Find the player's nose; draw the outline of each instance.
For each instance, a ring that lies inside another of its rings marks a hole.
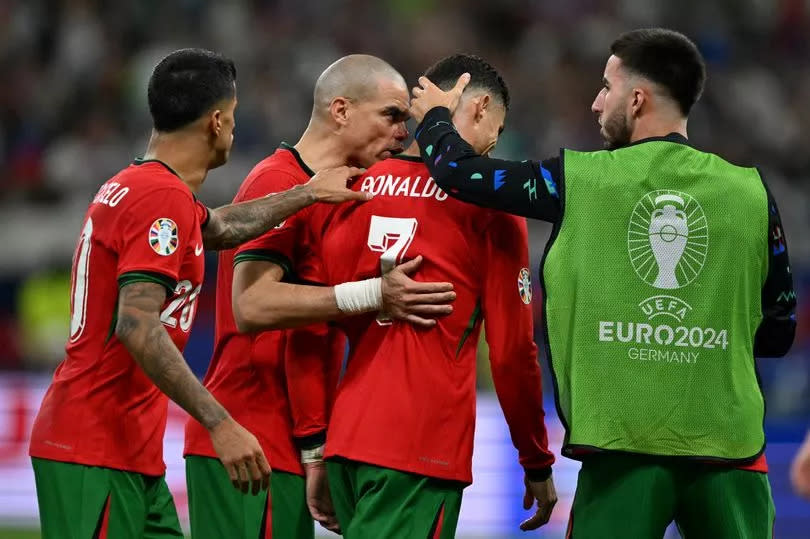
[[[395,136],[396,140],[401,141],[405,140],[409,135],[409,133],[405,122],[401,122],[397,125],[397,129],[394,136]]]

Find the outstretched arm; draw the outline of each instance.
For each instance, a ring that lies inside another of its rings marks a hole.
[[[232,419],[228,413],[203,386],[192,372],[160,320],[160,313],[166,298],[166,288],[154,282],[134,282],[122,286],[119,295],[118,317],[115,329],[116,335],[142,369],[158,388],[203,425],[210,433],[214,447],[235,486],[247,493],[252,480],[254,493],[267,488],[269,483],[270,467],[256,438]]]
[[[551,166],[546,162],[500,160],[478,155],[456,130],[452,122],[452,115],[470,76],[463,74],[453,89],[444,92],[423,76],[419,81],[421,86],[413,89],[414,97],[411,102],[411,115],[421,122],[415,132],[415,138],[418,143],[422,157],[436,183],[451,196],[480,206],[497,209],[521,216],[553,222],[559,220],[561,214],[559,161],[555,159]]]
[[[251,201],[228,205],[210,210],[208,220],[203,229],[204,247],[209,250],[220,250],[233,248],[266,232],[297,212],[317,202],[337,203],[347,201],[366,201],[370,196],[366,193],[351,190],[346,185],[349,179],[362,173],[363,169],[346,166],[319,171],[307,184],[293,187],[289,190]]]
[[[451,303],[455,298],[451,283],[428,283],[413,281],[408,275],[417,269],[423,258],[418,257],[396,267],[382,277],[328,287],[301,285],[282,282],[283,269],[278,265],[268,261],[252,260],[237,263],[234,271],[233,294],[233,313],[238,329],[243,332],[252,332],[270,329],[288,328],[336,319],[348,315],[384,310],[393,317],[427,327],[435,325],[435,317],[452,313]]]

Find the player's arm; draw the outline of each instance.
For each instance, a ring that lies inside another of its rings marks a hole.
[[[347,201],[363,201],[369,198],[369,194],[347,188],[347,181],[365,170],[346,166],[318,171],[306,184],[293,187],[285,191],[247,202],[232,204],[209,210],[209,215],[202,229],[204,246],[207,250],[220,250],[233,248],[266,232],[297,212],[317,202],[337,203]]]
[[[301,454],[301,461],[305,472],[307,505],[313,518],[326,528],[336,533],[340,531],[329,490],[323,453],[325,443],[328,418],[344,352],[344,339],[336,328],[331,328],[324,323],[286,330],[284,359],[287,389],[293,425],[293,439]]]
[[[559,160],[555,159],[551,168],[544,162],[498,160],[479,155],[472,148],[458,133],[452,123],[452,113],[458,104],[462,92],[469,80],[469,75],[463,74],[453,89],[444,92],[423,76],[419,80],[421,87],[414,88],[410,111],[412,116],[420,123],[415,132],[415,138],[418,143],[422,157],[436,183],[451,196],[481,206],[497,209],[518,215],[553,222],[558,221],[561,215],[560,194],[562,176],[559,172]]]
[[[241,262],[238,254],[235,262],[232,298],[234,319],[240,332],[246,333],[271,329],[288,328],[337,319],[344,316],[384,310],[394,318],[427,327],[435,325],[435,317],[452,313],[451,303],[455,298],[451,283],[416,282],[409,277],[421,264],[421,256],[399,265],[381,277],[327,287],[292,284],[282,281],[284,270],[278,263],[260,259],[251,259],[247,251]]]
[[[115,331],[117,337],[148,376],[158,388],[209,430],[215,448],[235,485],[246,493],[253,479],[253,493],[268,488],[270,469],[255,437],[234,421],[227,412],[203,386],[189,368],[182,355],[171,339],[160,319],[161,310],[166,300],[166,287],[155,282],[142,281],[123,284],[119,292],[117,321]]]
[[[548,447],[548,438],[544,420],[541,372],[534,341],[530,286],[520,289],[520,283],[528,284],[529,276],[528,233],[525,220],[500,213],[494,216],[487,230],[484,255],[485,279],[483,287],[482,308],[493,379],[498,398],[509,428],[513,443],[518,451],[520,464],[524,467],[526,491],[523,507],[528,510],[537,499],[537,512],[520,525],[523,530],[537,529],[548,521],[557,498],[551,475],[551,466],[555,459]]]
[[[327,419],[329,415],[329,395],[334,388],[329,387],[330,383],[338,383],[333,373],[339,371],[344,351],[335,346],[338,330],[330,327],[325,323],[319,323],[297,328],[286,330],[285,341],[285,369],[287,389],[293,423],[293,437],[298,448],[303,451],[314,450],[324,445],[326,437]]]
[[[500,210],[517,215],[553,222],[559,220],[561,212],[559,193],[559,159],[551,159],[547,162],[502,160],[478,155],[473,149],[459,134],[453,125],[448,109],[439,107],[431,110],[416,130],[416,139],[420,148],[421,156],[438,186],[455,198],[481,206]]]
[[[776,203],[766,186],[768,197],[769,224],[768,253],[768,272],[762,291],[762,307],[763,319],[755,335],[754,355],[758,357],[780,357],[785,355],[793,343],[796,327],[796,299],[790,267],[786,239]]]

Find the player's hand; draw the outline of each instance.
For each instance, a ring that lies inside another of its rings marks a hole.
[[[306,500],[311,516],[324,528],[337,534],[341,533],[340,528],[334,508],[329,489],[326,466],[322,460],[318,462],[306,463],[303,464],[306,480]]]
[[[353,178],[365,172],[365,169],[345,166],[321,170],[313,176],[305,186],[313,195],[316,201],[330,203],[339,203],[349,201],[366,201],[373,197],[371,194],[363,191],[355,191],[347,187],[347,183]]]
[[[537,502],[537,510],[534,515],[520,524],[520,530],[525,531],[534,530],[544,525],[549,521],[553,508],[557,501],[557,496],[552,477],[550,476],[546,481],[530,481],[527,477],[523,477],[526,489],[524,494],[523,509],[531,509],[536,499]]]
[[[214,449],[229,475],[234,487],[246,494],[249,490],[255,495],[261,490],[266,490],[269,485],[271,470],[259,443],[255,437],[230,417],[227,417],[209,431]]]
[[[810,431],[794,459],[791,467],[790,474],[792,484],[794,489],[797,494],[810,500]]]
[[[396,266],[382,277],[382,286],[383,312],[390,317],[410,322],[423,327],[433,327],[436,323],[435,317],[447,315],[453,311],[451,303],[456,297],[452,283],[426,282],[419,282],[412,280],[409,276],[419,267],[423,259],[421,255],[409,261]]]
[[[470,81],[470,77],[469,73],[465,73],[460,76],[455,85],[451,90],[445,91],[434,84],[427,78],[423,76],[418,79],[420,86],[414,87],[412,90],[413,97],[410,105],[410,114],[418,123],[422,121],[427,112],[438,106],[442,106],[448,108],[451,114],[455,112],[464,89]]]

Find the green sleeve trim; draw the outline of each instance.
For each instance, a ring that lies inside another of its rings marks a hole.
[[[480,297],[474,309],[467,326],[462,335],[456,351],[456,356],[457,358],[464,345],[469,336],[475,328],[480,319],[481,308]]]
[[[173,295],[177,284],[176,280],[163,274],[155,272],[144,272],[132,271],[120,275],[118,278],[119,291],[124,286],[139,282],[152,282],[164,286],[168,291],[169,296]]]
[[[295,274],[291,260],[286,256],[276,251],[256,249],[243,251],[237,254],[234,258],[233,266],[235,266],[240,263],[248,261],[261,261],[273,263],[281,267],[284,273],[282,280],[286,282],[295,278]]]
[[[105,345],[107,344],[115,333],[118,317],[117,318],[118,305],[120,296],[116,296],[116,304],[111,318],[111,322],[108,334],[105,340]]]

